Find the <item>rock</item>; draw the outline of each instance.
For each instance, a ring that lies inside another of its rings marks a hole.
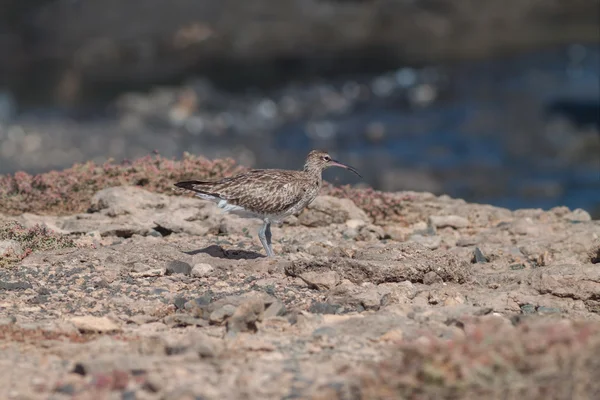
[[[270,352],[274,351],[278,348],[269,341],[265,339],[258,337],[254,335],[243,335],[235,342],[234,347],[236,349],[243,349],[247,351],[258,352]]]
[[[541,231],[540,227],[534,223],[530,217],[523,218],[519,218],[512,223],[510,230],[513,233],[517,235],[527,235],[538,236]]]
[[[360,219],[350,219],[346,221],[346,226],[351,229],[358,229],[366,225],[368,223],[364,220]]]
[[[341,280],[340,276],[337,272],[333,271],[325,271],[321,272],[309,271],[304,273],[299,276],[311,288],[319,290],[328,290],[334,287],[339,284]]]
[[[402,342],[402,341],[404,337],[404,332],[400,329],[392,329],[379,337],[379,340],[385,342],[393,342],[398,343]]]
[[[408,239],[411,241],[420,244],[429,249],[434,250],[438,248],[441,244],[442,240],[441,236],[426,236],[419,234],[414,234]]]
[[[349,239],[355,239],[358,237],[359,233],[357,229],[350,228],[346,228],[342,233],[343,237]]]
[[[210,297],[205,296],[198,298],[189,301],[185,303],[183,308],[190,313],[195,317],[202,318],[207,318],[208,313],[207,310],[208,306],[210,303]]]
[[[273,303],[268,306],[264,313],[264,317],[265,321],[267,319],[285,315],[286,313],[286,308],[284,304],[280,301],[276,299]]]
[[[162,276],[166,274],[166,269],[164,268],[157,268],[153,269],[149,269],[141,272],[130,272],[129,274],[130,276],[135,278],[152,277]]]
[[[473,252],[473,261],[476,263],[484,263],[488,262],[488,260],[479,248],[480,247],[475,247],[474,251]]]
[[[373,241],[382,239],[385,235],[385,232],[383,228],[379,226],[371,224],[368,224],[361,227],[358,232],[357,239],[364,241]]]
[[[469,220],[463,217],[455,215],[449,215],[445,216],[429,216],[429,224],[434,227],[439,229],[447,227],[451,227],[456,229],[465,228],[469,226],[470,224]]]
[[[207,309],[211,313],[216,310],[228,304],[237,307],[246,302],[250,300],[259,299],[262,301],[265,306],[265,308],[276,300],[273,296],[261,291],[253,291],[238,295],[234,295],[225,297],[210,303]]]
[[[223,350],[223,346],[222,341],[197,331],[193,331],[182,337],[170,338],[166,338],[165,343],[165,352],[169,355],[176,355],[188,353],[194,353],[201,358],[213,358],[219,355]]]
[[[192,326],[203,327],[208,326],[208,322],[204,319],[195,317],[195,316],[183,314],[171,314],[173,315],[166,316],[163,320],[164,324],[170,327],[181,327]]]
[[[216,310],[211,313],[209,319],[212,324],[220,324],[230,317],[234,314],[237,308],[235,305],[227,304],[222,307]]]
[[[23,290],[30,289],[33,287],[31,283],[24,281],[8,281],[0,280],[0,290],[12,291],[13,290]]]
[[[179,274],[187,275],[191,275],[192,271],[192,267],[189,263],[177,260],[173,260],[168,263],[166,269],[166,275]]]
[[[263,300],[259,298],[251,298],[239,306],[227,321],[227,332],[233,334],[241,332],[250,332],[254,333],[258,331],[257,323],[262,321],[265,309],[265,305]]]
[[[528,281],[532,288],[536,290],[541,294],[549,294],[562,298],[571,298],[585,301],[592,300],[596,300],[600,289],[600,268],[592,264],[586,265],[556,265],[533,269],[529,276]]]
[[[427,273],[426,273],[423,278],[423,284],[427,285],[431,285],[437,283],[442,283],[443,281],[439,276],[439,275],[432,271]]]
[[[470,271],[466,262],[459,260],[454,254],[441,250],[430,250],[417,244],[408,242],[396,245],[374,246],[367,249],[357,251],[352,259],[339,257],[334,258],[322,257],[311,259],[300,259],[293,261],[285,267],[286,274],[296,277],[311,271],[322,273],[329,271],[335,271],[342,277],[355,283],[370,282],[376,284],[387,282],[400,282],[408,280],[412,282],[422,282],[425,274],[432,271],[437,273],[443,281],[464,282]]]
[[[355,295],[354,298],[359,301],[360,305],[366,310],[378,310],[381,305],[381,300],[382,296],[378,291],[376,287],[361,293]]]
[[[590,214],[586,211],[582,209],[576,209],[571,212],[570,212],[563,216],[564,219],[569,221],[572,222],[587,222],[592,220]]]
[[[342,199],[330,196],[318,196],[311,204],[302,211],[298,218],[298,222],[302,225],[311,227],[326,226],[333,224],[341,224],[351,220],[356,220],[370,222],[369,218],[363,210],[359,208],[349,199]],[[353,222],[350,224],[355,224],[358,222]]]
[[[313,302],[309,308],[309,312],[316,314],[336,314],[338,310],[340,307],[340,305],[320,302]]]
[[[384,230],[384,234],[392,240],[397,241],[403,242],[407,240],[413,232],[413,229],[397,225],[387,225],[383,227]]]
[[[113,321],[106,317],[84,316],[74,317],[69,320],[80,332],[85,333],[107,333],[118,332],[122,329]]]
[[[205,263],[199,263],[194,265],[190,274],[194,277],[200,278],[209,276],[214,270],[214,267],[209,264]]]
[[[125,214],[135,213],[138,209],[157,208],[165,207],[166,203],[162,196],[134,186],[120,186],[116,187],[112,187],[100,190],[93,196],[90,202],[90,212],[98,212],[106,209],[109,216],[114,217]]]
[[[187,302],[186,298],[181,296],[176,296],[173,302],[177,309],[184,309],[185,305]]]
[[[0,240],[0,257],[1,257],[5,254],[9,253],[9,252],[16,255],[22,255],[23,253],[23,249],[19,242],[15,241],[17,240]]]

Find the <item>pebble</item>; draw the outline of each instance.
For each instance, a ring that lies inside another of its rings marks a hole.
[[[474,254],[474,259],[475,263],[487,263],[488,261],[487,257],[485,256],[479,248],[480,247],[475,247],[473,254]]]
[[[192,269],[191,274],[194,277],[200,278],[209,276],[214,270],[214,267],[209,264],[205,263],[198,263],[200,264],[195,264]]]
[[[18,281],[12,282],[0,280],[0,290],[5,290],[9,291],[14,290],[21,290],[30,289],[33,287],[31,283],[23,281]]]
[[[227,332],[234,334],[240,332],[255,332],[258,330],[256,323],[262,321],[264,312],[264,303],[262,299],[258,298],[251,298],[237,307],[234,313],[227,321]]]
[[[333,271],[318,272],[316,271],[309,271],[301,274],[300,277],[308,286],[314,289],[321,290],[328,290],[338,285],[341,281],[341,277],[337,272]]]
[[[424,236],[420,234],[414,234],[410,236],[410,241],[413,241],[422,245],[432,250],[438,249],[441,244],[442,238],[439,236]]]
[[[164,324],[170,327],[177,327],[194,326],[203,327],[208,326],[208,323],[205,319],[197,318],[191,315],[181,314],[173,314],[168,316],[163,319]]]
[[[339,309],[340,309],[340,305],[321,302],[313,302],[310,307],[308,311],[315,314],[336,314]]]
[[[230,317],[234,314],[237,308],[233,305],[227,304],[212,312],[209,317],[209,321],[214,324],[220,324]]]
[[[166,274],[169,275],[176,274],[191,275],[192,271],[192,267],[189,263],[177,260],[176,260],[169,262],[166,268]]]
[[[116,332],[121,331],[121,328],[113,321],[106,317],[84,316],[77,316],[79,317],[74,317],[69,320],[80,332],[85,333],[103,333]]]
[[[0,257],[10,251],[11,252],[16,255],[20,255],[23,254],[23,249],[19,242],[15,240],[10,239],[8,240],[0,240]]]
[[[398,343],[402,341],[404,337],[404,332],[400,329],[394,329],[385,333],[379,337],[379,341],[388,342],[398,342]]]
[[[563,218],[571,222],[587,222],[592,220],[590,214],[586,211],[582,209],[576,209],[571,212],[565,215]]]
[[[539,225],[533,223],[532,219],[528,217],[524,218],[521,218],[515,221],[511,225],[510,230],[513,234],[522,235],[529,235],[536,236],[540,233],[540,229]]]
[[[155,277],[165,275],[166,271],[164,268],[158,268],[154,269],[150,269],[145,271],[137,272],[130,272],[129,275],[134,278],[153,277]]]
[[[185,305],[187,301],[184,297],[178,296],[174,299],[174,300],[173,304],[179,309],[184,309]]]
[[[440,228],[451,227],[455,229],[465,228],[469,226],[470,224],[469,220],[463,217],[455,215],[450,215],[446,216],[429,216],[429,224],[436,228]]]
[[[272,304],[268,306],[264,313],[264,319],[272,318],[285,315],[286,313],[286,308],[284,304],[280,301],[279,300],[275,300]]]
[[[431,285],[437,283],[443,283],[443,279],[436,273],[432,271],[427,273],[426,273],[423,278],[423,284],[427,285]]]

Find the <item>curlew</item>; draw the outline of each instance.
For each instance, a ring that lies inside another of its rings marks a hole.
[[[253,169],[235,176],[221,179],[217,181],[186,181],[175,183],[177,187],[195,192],[197,197],[214,202],[221,210],[247,218],[258,218],[264,221],[258,232],[260,241],[265,250],[268,257],[274,257],[271,242],[271,223],[279,223],[289,216],[298,213],[312,202],[318,196],[322,183],[322,170],[331,167],[339,167],[347,169],[362,177],[353,167],[332,159],[326,151],[313,150],[307,155],[303,170],[261,169]]]

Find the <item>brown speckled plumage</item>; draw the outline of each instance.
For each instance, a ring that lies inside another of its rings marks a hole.
[[[299,212],[316,198],[322,185],[322,171],[328,167],[335,166],[346,168],[358,174],[353,168],[335,161],[324,151],[313,150],[308,154],[303,170],[298,171],[274,169],[256,169],[231,177],[212,182],[202,181],[188,181],[176,183],[175,186],[196,192],[199,198],[216,202],[219,208],[246,217],[255,217],[263,219],[264,224],[259,233],[259,237],[269,257],[273,255],[270,240],[270,222],[279,222],[288,216]]]

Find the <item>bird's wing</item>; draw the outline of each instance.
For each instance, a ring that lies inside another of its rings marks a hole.
[[[306,180],[299,171],[273,170],[251,170],[246,173],[238,175],[215,182],[189,181],[176,183],[176,186],[225,200],[229,203],[257,213],[275,215],[284,212],[300,201],[306,192]]]

